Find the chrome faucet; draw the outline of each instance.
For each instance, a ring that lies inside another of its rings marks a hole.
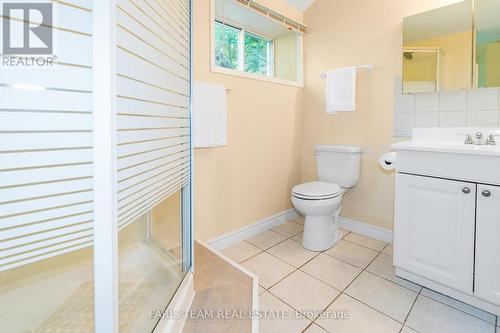
[[[465,139],[464,144],[469,145],[473,145],[474,143],[474,141],[471,134],[467,134]]]
[[[496,143],[495,138],[493,134],[490,134],[488,137],[487,141],[486,139],[486,145],[496,145]]]
[[[483,145],[485,144],[484,137],[484,136],[482,132],[477,132],[476,135],[475,140],[475,144],[478,145]]]

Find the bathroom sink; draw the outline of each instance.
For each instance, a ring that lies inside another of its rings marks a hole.
[[[496,145],[474,145],[464,144],[464,139],[467,134],[475,135],[476,132],[481,132],[486,135],[493,134],[499,142],[500,130],[496,129],[462,128],[414,128],[413,140],[394,144],[390,147],[397,153],[396,172],[468,181],[474,181],[500,185],[500,142]]]
[[[396,150],[408,150],[431,151],[449,153],[472,154],[496,155],[500,155],[500,146],[488,145],[471,145],[455,143],[447,143],[427,141],[408,141],[399,143],[393,145],[392,148]]]

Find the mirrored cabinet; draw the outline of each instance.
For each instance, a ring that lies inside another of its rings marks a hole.
[[[473,23],[472,6],[470,1],[464,1],[405,18],[403,24],[403,38],[404,42],[403,55],[403,93],[435,92],[445,90],[457,90],[471,88],[472,80],[473,32]]]
[[[403,48],[402,53],[403,73],[402,93],[407,94],[457,90],[488,87],[500,87],[500,0],[466,0],[404,18],[403,25]]]
[[[500,0],[475,0],[475,13],[474,17],[475,33],[475,56],[474,71],[475,75],[474,79],[475,83],[475,87],[481,88],[490,87],[500,87]]]

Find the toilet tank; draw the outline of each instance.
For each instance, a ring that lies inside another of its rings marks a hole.
[[[314,148],[316,159],[317,174],[320,181],[335,183],[344,188],[351,188],[358,183],[360,171],[360,159],[362,150],[361,146],[334,145],[316,145]]]

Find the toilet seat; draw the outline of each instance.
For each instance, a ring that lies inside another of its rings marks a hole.
[[[297,198],[307,200],[325,200],[334,198],[340,196],[342,191],[339,185],[331,183],[324,182],[318,181],[306,183],[295,186],[292,190],[292,195]]]

